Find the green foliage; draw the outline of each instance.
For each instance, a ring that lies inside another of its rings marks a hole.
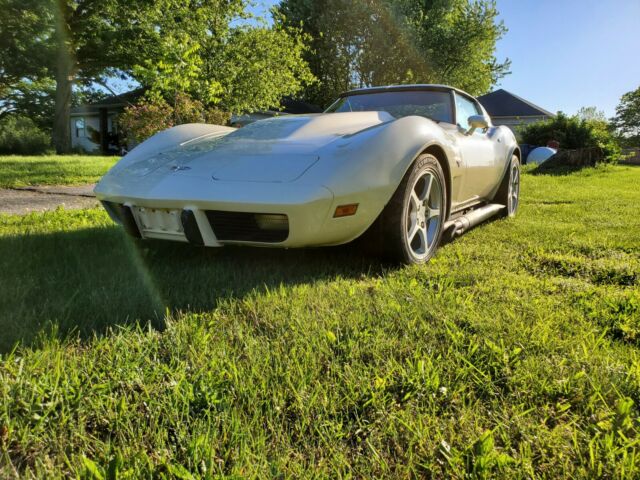
[[[213,76],[217,70],[217,76],[222,86],[222,93],[218,104],[220,108],[235,113],[241,113],[271,109],[279,109],[282,98],[297,95],[304,87],[313,83],[315,79],[303,57],[307,49],[305,42],[306,36],[297,30],[277,24],[271,28],[237,28],[230,33],[225,50],[218,52],[210,48],[205,59],[207,75]]]
[[[602,148],[606,161],[615,162],[620,158],[621,151],[608,123],[602,120],[581,118],[577,116],[568,116],[560,111],[555,118],[527,125],[521,128],[520,132],[522,143],[534,145],[545,145],[552,140],[558,141],[562,149],[578,149],[595,147]]]
[[[305,51],[304,36],[294,29],[277,25],[271,28],[257,27],[240,27],[201,31],[194,37],[181,30],[175,37],[167,36],[162,39],[163,53],[160,60],[152,59],[134,68],[134,76],[155,94],[169,100],[179,94],[187,94],[207,105],[215,105],[218,109],[239,113],[279,108],[282,97],[295,95],[306,85],[310,84],[314,79],[302,57]]]
[[[491,222],[442,247],[429,266],[393,267],[365,257],[354,247],[286,251],[248,248],[200,249],[167,242],[134,242],[100,210],[63,211],[0,218],[0,478],[30,478],[334,478],[638,478],[640,474],[640,354],[640,240],[636,226],[640,168],[604,165],[566,176],[522,174],[522,207],[515,219]],[[16,339],[23,344],[12,352]]]
[[[51,31],[53,19],[52,2],[44,0],[0,0],[0,43],[2,50],[0,57],[0,99],[4,99],[6,95],[23,81],[38,81],[51,78],[52,74],[51,70],[52,64],[49,56],[51,52],[47,48],[43,48],[43,34],[45,38]]]
[[[15,115],[9,115],[0,120],[0,154],[5,155],[9,154],[20,155],[36,155],[44,153],[51,148],[49,136],[37,127],[35,123],[29,118]]]
[[[51,155],[49,156],[0,156],[0,188],[8,188],[35,185],[81,185],[94,183],[114,165],[118,158],[113,156],[91,156],[71,155],[65,156]]]
[[[578,111],[576,115],[579,119],[589,121],[601,121],[606,122],[607,120],[605,113],[601,110],[594,106],[587,107],[581,107]]]
[[[640,86],[635,90],[627,93],[622,96],[619,104],[616,110],[616,115],[613,120],[613,124],[618,131],[622,141],[627,145],[632,147],[636,147],[640,145]]]
[[[500,453],[495,447],[495,442],[492,431],[485,431],[473,445],[472,453],[469,457],[470,463],[467,467],[468,473],[472,474],[474,478],[482,479],[491,478],[496,471],[504,471],[509,464],[513,463],[513,459],[506,453]]]
[[[9,115],[16,115],[29,118],[43,131],[50,133],[51,129],[54,109],[53,95],[55,91],[55,85],[50,79],[46,79],[32,81],[23,79],[16,82],[6,89],[4,95],[0,95],[0,118]]]
[[[598,147],[602,149],[606,160],[610,162],[617,162],[621,157],[621,150],[619,142],[617,138],[612,131],[612,126],[607,121],[599,120],[593,120],[585,122],[590,131],[590,138],[588,142],[593,146]]]
[[[50,51],[46,48],[42,48],[42,36],[51,29],[52,15],[49,3],[41,0],[0,0],[0,118],[8,114],[15,114],[29,117],[42,129],[50,132],[53,115],[53,94],[55,87],[52,77]]]
[[[194,100],[185,94],[176,94],[172,99],[172,104],[167,103],[161,96],[155,93],[151,93],[140,100],[137,104],[125,108],[124,112],[119,117],[119,123],[121,128],[128,140],[138,143],[161,131],[177,125],[192,123],[205,123],[225,125],[230,121],[230,114],[213,107],[206,108],[201,101]]]
[[[345,0],[283,0],[278,8],[282,17],[276,17],[277,22],[303,29],[311,38],[310,48],[305,57],[319,83],[306,88],[305,97],[311,102],[326,106],[341,93],[353,87],[408,83],[445,83],[461,88],[472,94],[485,93],[496,81],[507,73],[509,61],[499,63],[494,56],[496,43],[507,30],[499,20],[495,2],[491,0],[472,1],[466,0],[453,0],[426,2],[414,0],[351,1]]]
[[[133,75],[138,81],[150,88],[153,95],[158,97],[163,96],[170,99],[188,92],[197,92],[198,97],[208,103],[219,101],[223,86],[216,79],[204,75],[203,70],[204,61],[200,54],[201,46],[198,40],[192,39],[187,32],[181,31],[161,38],[163,46],[160,59],[148,59],[141,64],[134,66]]]

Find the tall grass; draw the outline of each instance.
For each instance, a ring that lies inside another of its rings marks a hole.
[[[0,348],[5,352],[0,360],[0,477],[191,478],[412,478],[637,478],[640,474],[638,453],[640,292],[639,168],[609,167],[561,176],[524,174],[521,212],[515,219],[485,224],[443,248],[428,266],[399,268],[363,256],[353,247],[299,251],[239,249],[205,250],[163,243],[134,244],[99,211],[53,212],[22,217],[0,217]]]

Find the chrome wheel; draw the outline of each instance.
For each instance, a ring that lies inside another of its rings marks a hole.
[[[520,178],[520,173],[517,162],[516,164],[512,165],[510,174],[508,194],[508,205],[507,205],[509,214],[513,214],[517,210],[519,202]]]
[[[426,171],[416,179],[412,187],[408,202],[405,240],[413,256],[418,260],[428,257],[437,246],[437,242],[442,225],[443,203],[443,189],[438,177],[434,172]]]

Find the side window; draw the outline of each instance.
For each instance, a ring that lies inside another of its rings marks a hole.
[[[456,94],[456,102],[457,124],[463,129],[467,130],[471,127],[468,123],[468,118],[471,116],[481,114],[474,102],[460,95]]]

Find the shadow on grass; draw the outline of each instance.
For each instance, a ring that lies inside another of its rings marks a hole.
[[[40,332],[54,330],[59,338],[78,333],[83,338],[118,325],[141,323],[162,328],[166,309],[199,312],[212,310],[221,299],[242,297],[252,290],[304,283],[338,277],[355,278],[364,275],[378,275],[388,268],[375,259],[354,251],[357,246],[301,250],[239,248],[206,249],[168,242],[137,242],[126,237],[118,227],[0,238],[0,348],[0,352],[7,352],[18,342],[25,346],[33,345]]]

